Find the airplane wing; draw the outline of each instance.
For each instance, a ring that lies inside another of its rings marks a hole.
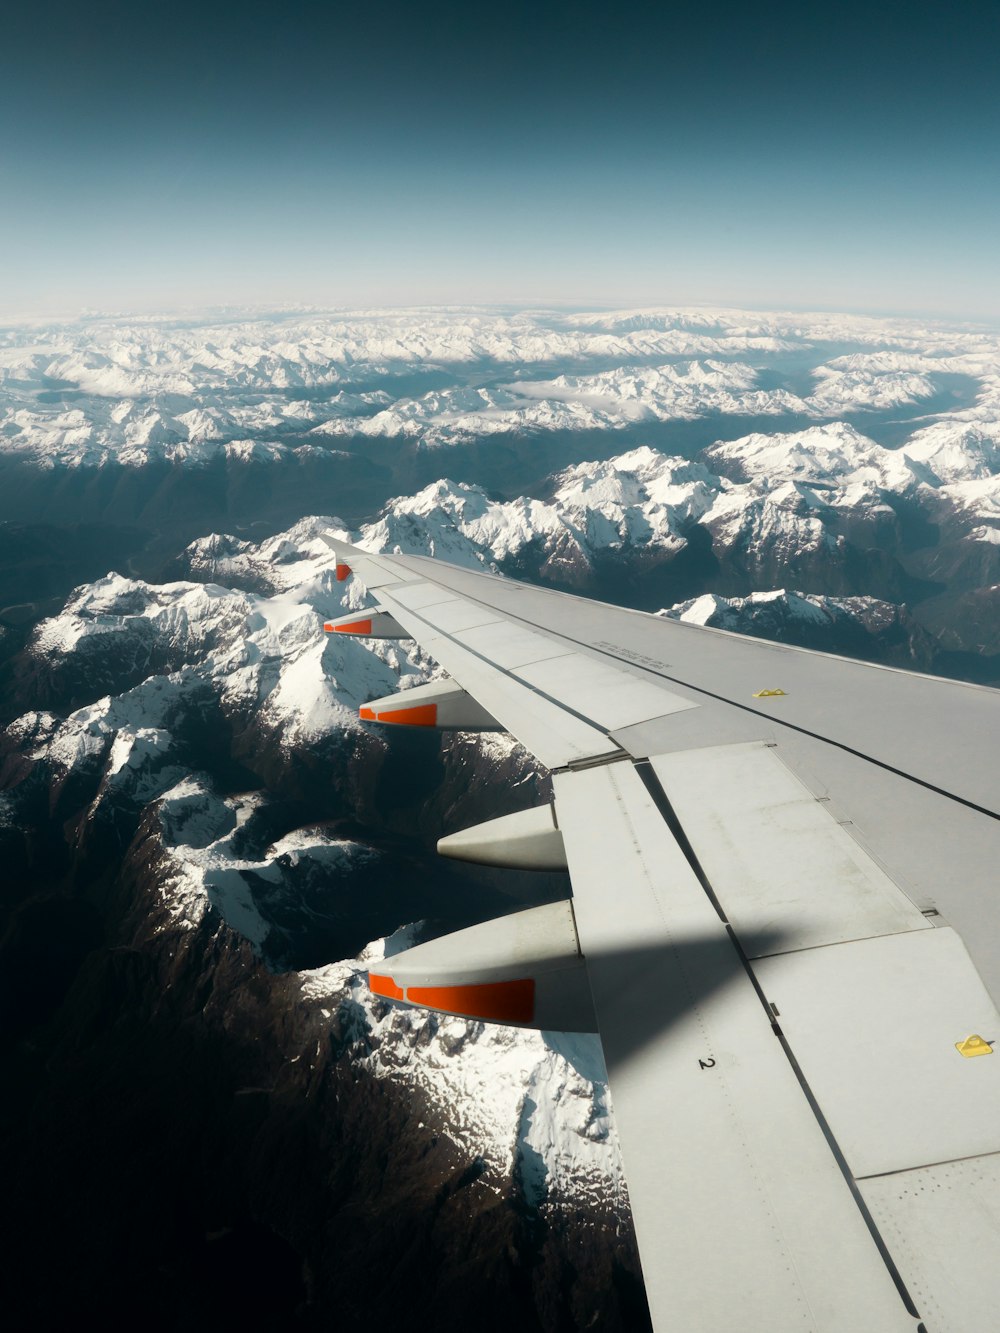
[[[653,1324],[658,1331],[986,1332],[1000,1324],[1000,1058],[994,1059],[1000,992],[1000,692],[686,625],[422,558],[367,553],[333,540],[339,578],[356,571],[379,604],[327,628],[414,637],[450,679],[369,704],[361,715],[392,724],[507,729],[553,773],[554,807],[502,818],[442,840],[441,851],[497,864],[569,867],[573,900],[472,928],[397,955],[370,978],[373,990],[399,1000],[499,1021],[600,1031]]]

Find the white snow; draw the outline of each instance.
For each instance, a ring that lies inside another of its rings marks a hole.
[[[355,1030],[354,1059],[379,1077],[424,1092],[439,1109],[447,1130],[469,1155],[483,1158],[493,1189],[515,1172],[531,1205],[561,1198],[604,1203],[625,1198],[619,1149],[613,1127],[599,1038],[584,1035],[550,1034],[449,1017],[390,1003],[372,995],[367,986],[366,969],[413,943],[413,927],[406,927],[387,940],[375,941],[356,958],[300,973],[303,999]]]
[[[215,794],[207,782],[195,775],[183,778],[160,796],[156,807],[163,835],[163,844],[168,865],[163,882],[163,902],[171,925],[187,930],[198,927],[210,907],[215,908],[227,925],[259,948],[272,927],[255,902],[253,886],[248,875],[280,885],[284,866],[307,860],[318,862],[333,875],[351,865],[378,856],[372,848],[354,842],[331,838],[319,830],[296,830],[273,843],[260,858],[247,858],[234,849],[233,839],[264,800],[257,792],[222,798]]]
[[[129,760],[123,759],[125,739],[118,740],[109,777],[137,769],[137,739],[148,752],[154,732],[168,749],[169,717],[181,698],[199,686],[211,688],[232,717],[253,717],[289,747],[361,726],[356,713],[362,702],[392,692],[411,677],[424,681],[429,673],[424,657],[412,645],[387,642],[369,645],[323,632],[323,621],[354,608],[364,591],[356,584],[338,585],[333,574],[335,556],[316,534],[344,529],[337,519],[310,519],[255,548],[248,546],[230,558],[205,554],[220,550],[221,540],[206,539],[194,545],[195,564],[209,559],[233,569],[267,568],[271,581],[284,587],[270,596],[244,592],[213,584],[186,582],[152,585],[113,573],[74,592],[61,613],[39,624],[28,651],[52,666],[84,654],[87,674],[94,672],[94,647],[107,646],[115,672],[130,666],[144,679],[125,693],[78,710],[60,723],[51,754],[71,767],[76,753],[97,753],[100,736],[129,735]]]
[[[238,462],[274,463],[316,452],[302,440],[312,431],[317,444],[342,434],[411,437],[426,444],[445,444],[510,431],[618,429],[652,421],[690,420],[708,414],[799,415],[823,420],[850,412],[907,408],[937,393],[940,375],[970,375],[980,384],[976,405],[947,419],[994,431],[1000,418],[1000,337],[988,330],[914,320],[696,309],[656,309],[581,313],[452,308],[381,311],[248,312],[221,320],[210,316],[110,318],[0,328],[0,451],[45,467],[142,466],[154,460],[197,466],[219,456]],[[760,371],[790,351],[808,353],[816,362],[798,391],[764,386]],[[859,350],[822,362],[822,346],[851,343]],[[434,372],[435,387],[426,393],[413,385],[414,372]]]
[[[597,551],[629,545],[652,545],[675,551],[686,545],[681,530],[687,522],[705,517],[717,497],[734,488],[699,464],[642,447],[605,462],[580,464],[559,475],[551,501],[522,498],[507,502],[491,501],[481,488],[440,480],[412,496],[391,500],[384,517],[363,529],[358,540],[366,549],[421,554],[434,553],[453,562],[475,568],[490,567],[515,557],[535,542],[567,559],[572,552],[585,562]]]
[[[745,597],[725,597],[715,594],[706,594],[659,611],[658,615],[687,623],[745,633],[753,631],[755,623],[780,621],[808,626],[828,625],[832,622],[863,618],[866,623],[878,622],[889,623],[898,615],[898,607],[866,596],[836,597],[802,593],[794,590],[776,589],[751,593]]]

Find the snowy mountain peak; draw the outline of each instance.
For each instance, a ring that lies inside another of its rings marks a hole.
[[[833,422],[786,434],[754,433],[733,441],[713,445],[706,453],[711,460],[735,467],[745,479],[823,481],[842,486],[846,478],[856,479],[860,472],[880,480],[893,455],[847,423]]]

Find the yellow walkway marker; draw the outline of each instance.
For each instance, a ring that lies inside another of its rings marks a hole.
[[[763,698],[785,696],[786,692],[782,689],[765,689],[754,693],[752,697],[757,698]]]
[[[977,1034],[973,1034],[963,1041],[956,1043],[956,1048],[963,1057],[971,1058],[994,1053],[992,1045]]]

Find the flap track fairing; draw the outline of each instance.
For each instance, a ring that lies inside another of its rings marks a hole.
[[[371,991],[386,998],[458,1016],[518,1026],[572,1032],[594,1032],[596,1028],[586,964],[580,952],[572,904],[569,900],[522,911],[453,933],[388,958],[369,973]]]
[[[377,639],[407,639],[412,638],[398,621],[388,612],[377,606],[342,616],[324,623],[324,630],[328,633],[335,633]]]
[[[454,859],[498,867],[552,871],[567,870],[567,863],[563,837],[556,823],[554,804],[547,804],[490,820],[449,835],[439,840],[437,847],[439,854]]]
[[[450,680],[434,682],[376,700],[361,708],[359,714],[361,720],[389,724],[467,731],[502,731],[502,725],[466,691]]]

